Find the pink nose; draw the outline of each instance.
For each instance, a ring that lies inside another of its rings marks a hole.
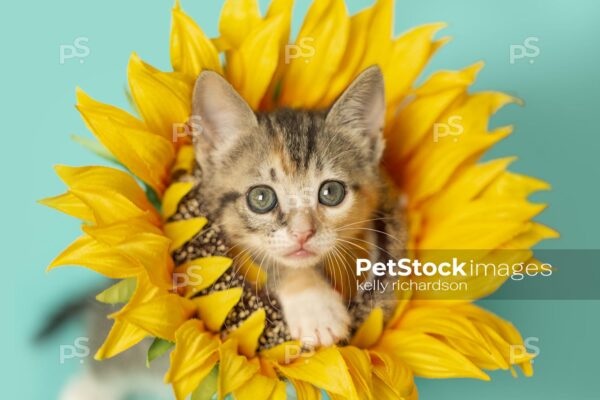
[[[302,232],[294,231],[292,232],[292,236],[297,240],[300,245],[302,245],[308,241],[314,234],[315,233],[314,229],[309,229],[311,230],[301,231]]]

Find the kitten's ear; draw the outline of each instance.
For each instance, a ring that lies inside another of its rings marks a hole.
[[[327,116],[326,123],[330,126],[346,131],[351,130],[367,139],[378,161],[383,151],[383,130],[385,115],[385,95],[383,75],[379,66],[374,65],[361,72],[358,76],[334,103]]]
[[[218,153],[224,152],[243,134],[252,130],[258,126],[256,115],[245,101],[225,79],[217,73],[212,71],[203,71],[197,79],[194,87],[192,105],[192,122],[194,130],[194,140],[196,157],[201,167]]]

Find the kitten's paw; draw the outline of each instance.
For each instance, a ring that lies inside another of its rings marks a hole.
[[[305,345],[310,347],[321,346],[329,346],[347,338],[349,332],[350,316],[347,309],[338,293],[329,288],[310,288],[297,293],[284,295],[281,299],[284,313],[292,338],[300,341]]]

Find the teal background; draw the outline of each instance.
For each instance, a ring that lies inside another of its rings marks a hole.
[[[69,268],[43,273],[49,261],[79,234],[78,222],[34,203],[37,199],[63,192],[63,187],[51,168],[55,164],[82,165],[98,163],[98,159],[68,139],[71,133],[89,135],[74,107],[74,88],[79,85],[98,100],[128,108],[124,94],[127,61],[132,50],[158,68],[169,69],[168,42],[171,1],[130,1],[32,0],[4,3],[0,24],[2,145],[2,229],[1,233],[3,284],[1,292],[2,398],[53,399],[67,378],[80,366],[76,359],[59,364],[59,344],[72,344],[81,328],[74,323],[43,346],[33,346],[30,338],[48,314],[66,299],[84,292],[100,280],[91,271]],[[600,61],[600,2],[591,0],[417,1],[400,1],[396,5],[396,29],[398,33],[423,22],[446,21],[450,24],[441,34],[455,37],[431,62],[424,75],[438,69],[458,69],[481,59],[487,63],[474,88],[501,90],[525,99],[525,107],[509,106],[498,114],[493,124],[515,123],[516,132],[493,150],[493,156],[518,155],[513,170],[542,178],[553,185],[553,190],[535,197],[551,205],[538,219],[562,232],[562,239],[544,243],[542,247],[562,249],[599,248],[600,167],[598,163],[600,96],[598,65]],[[492,373],[492,382],[465,380],[418,380],[421,399],[596,399],[600,392],[598,373],[600,327],[598,301],[489,301],[484,305],[514,323],[526,337],[535,337],[540,350],[533,378],[512,378],[507,371]],[[215,37],[221,1],[183,0],[183,7],[210,35]],[[509,64],[509,45],[520,44],[529,36],[539,37],[540,54],[530,64],[526,58]],[[91,54],[80,63],[76,58],[59,64],[59,46],[72,43],[76,37],[87,37]],[[296,32],[309,1],[299,0],[295,9],[294,24]],[[352,12],[372,3],[367,0],[347,2]]]

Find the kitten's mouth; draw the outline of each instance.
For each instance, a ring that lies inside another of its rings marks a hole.
[[[304,248],[299,248],[285,255],[285,257],[290,258],[296,258],[298,259],[303,258],[307,258],[315,256],[316,254]]]

